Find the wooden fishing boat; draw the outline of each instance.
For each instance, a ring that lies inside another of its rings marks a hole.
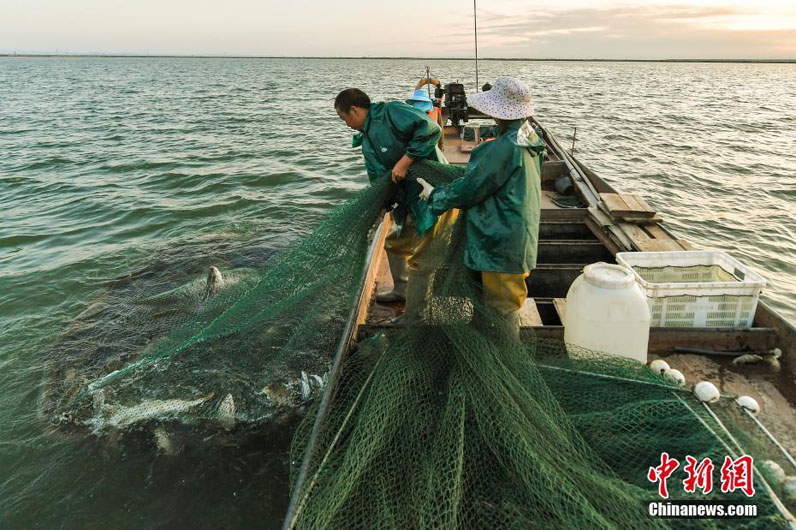
[[[585,266],[600,261],[615,263],[616,253],[630,251],[685,251],[698,249],[693,244],[672,234],[665,226],[664,220],[639,196],[623,194],[615,189],[563,148],[552,133],[534,120],[534,126],[544,131],[548,155],[542,166],[542,187],[543,193],[538,264],[528,280],[529,300],[524,309],[521,330],[539,337],[563,340],[567,290]],[[714,381],[721,390],[737,395],[751,395],[767,405],[760,414],[762,421],[769,420],[782,442],[796,453],[796,327],[762,301],[758,304],[752,328],[702,328],[651,327],[648,359],[663,358],[686,375],[688,381],[707,380]],[[390,287],[391,281],[382,242],[376,241],[359,313],[357,337],[366,337],[394,326],[388,322],[402,311],[400,305],[386,306],[373,302],[372,292]],[[461,140],[461,126],[446,125],[443,152],[451,163],[466,164],[474,141]],[[781,349],[780,370],[772,370],[770,365],[732,365],[732,357],[748,352],[767,352]],[[562,207],[554,183],[563,176],[570,178],[580,207]],[[703,350],[701,354],[681,353],[688,350]]]
[[[562,147],[554,134],[532,119],[533,125],[542,132],[548,149],[541,173],[543,193],[538,262],[528,281],[529,299],[522,311],[521,334],[533,334],[539,338],[563,340],[567,291],[586,265],[597,262],[616,263],[616,253],[631,251],[683,251],[698,250],[693,243],[677,237],[666,228],[664,220],[639,196],[622,194]],[[796,453],[796,327],[761,300],[757,306],[752,327],[746,328],[697,327],[693,328],[651,327],[648,353],[649,361],[660,357],[683,373],[690,385],[702,380],[711,381],[727,394],[754,396],[763,406],[759,418],[790,454]],[[315,421],[316,429],[323,423],[325,410],[346,357],[358,341],[382,332],[391,333],[402,325],[391,322],[404,310],[400,304],[383,305],[375,302],[375,292],[391,288],[391,279],[383,246],[391,221],[388,213],[375,232],[361,280],[361,288],[357,305],[353,308],[330,373],[329,382]],[[444,126],[443,152],[450,163],[466,165],[473,147],[479,142],[478,134],[471,140],[463,139],[462,124]],[[778,348],[782,352],[776,364],[736,365],[731,362],[734,357],[747,352],[770,352]],[[557,192],[555,183],[563,177],[569,178],[572,187],[567,199]],[[289,529],[295,502],[294,498],[284,526]],[[306,465],[300,469],[296,485],[302,483]],[[443,106],[443,117],[448,124],[449,110]],[[469,119],[487,118],[470,111]],[[304,464],[314,450],[311,440]],[[575,205],[565,203],[565,199],[571,203],[573,196],[579,199]]]

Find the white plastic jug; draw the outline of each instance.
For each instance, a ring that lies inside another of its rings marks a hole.
[[[567,295],[564,340],[567,344],[637,360],[646,363],[651,316],[647,300],[640,287],[636,284],[633,272],[625,267],[601,262],[586,266],[581,274],[572,284]]]

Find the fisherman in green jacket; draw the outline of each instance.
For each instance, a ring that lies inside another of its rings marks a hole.
[[[423,179],[416,179],[423,187],[421,197],[427,201],[432,213],[439,214],[452,208],[460,208],[466,212],[464,265],[476,273],[480,273],[485,303],[500,314],[509,318],[513,328],[519,325],[518,312],[527,298],[526,279],[536,264],[541,205],[541,163],[544,151],[544,142],[525,119],[533,114],[530,89],[524,83],[509,77],[500,77],[489,91],[479,93],[468,98],[468,105],[494,118],[500,129],[499,135],[495,140],[486,142],[474,149],[464,175],[449,185],[435,189]]]
[[[335,109],[341,119],[351,128],[360,132],[354,137],[353,148],[361,145],[369,181],[388,177],[398,184],[398,188],[390,203],[397,205],[392,211],[393,224],[385,242],[385,246],[394,286],[392,291],[377,293],[377,301],[386,302],[407,301],[406,314],[410,314],[420,301],[407,296],[409,284],[416,284],[410,291],[419,293],[415,297],[423,297],[422,280],[418,276],[420,260],[431,239],[445,226],[454,222],[457,211],[447,212],[437,220],[437,216],[431,212],[428,204],[419,197],[422,187],[416,182],[405,179],[408,169],[415,160],[422,159],[445,161],[437,147],[437,143],[441,134],[441,129],[426,113],[401,102],[371,102],[369,97],[360,89],[350,88],[339,93],[335,100]]]

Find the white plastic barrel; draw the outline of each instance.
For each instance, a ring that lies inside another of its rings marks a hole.
[[[633,272],[622,266],[600,262],[586,266],[581,274],[572,284],[567,295],[564,340],[567,344],[636,360],[646,363],[651,316],[647,300],[640,287],[636,284]]]

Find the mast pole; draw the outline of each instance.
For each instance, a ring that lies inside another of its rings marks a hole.
[[[473,0],[474,12],[474,26],[475,48],[475,69],[476,87],[476,91],[479,92],[478,67],[478,56],[477,33],[477,19],[476,4],[476,0]]]

